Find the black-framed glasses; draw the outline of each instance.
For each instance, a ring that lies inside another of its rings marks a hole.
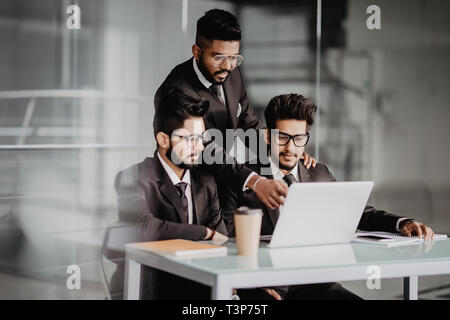
[[[200,134],[196,134],[190,135],[185,136],[174,133],[172,133],[172,137],[175,137],[182,138],[188,145],[193,146],[197,145],[200,141],[204,144],[208,142],[208,139],[205,133]]]
[[[292,135],[283,132],[277,131],[273,131],[272,133],[274,140],[278,145],[283,146],[288,145],[291,139],[292,139],[296,147],[301,147],[306,146],[308,142],[310,137],[309,133],[304,134]]]

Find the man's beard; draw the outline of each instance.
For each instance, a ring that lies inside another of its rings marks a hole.
[[[279,152],[278,159],[274,159],[271,154],[271,144],[267,145],[269,146],[268,150],[268,154],[277,165],[277,161],[278,163],[279,170],[280,169],[288,171],[291,171],[295,166],[298,162],[298,160],[294,165],[290,166],[287,166],[282,164],[280,160],[280,158],[283,153],[284,152]]]
[[[166,156],[173,164],[182,169],[191,169],[197,166],[197,164],[187,164],[182,161],[176,154],[172,152],[173,150],[172,146],[170,146],[170,147],[166,152]]]
[[[230,73],[228,70],[221,69],[221,70],[215,72],[214,75],[219,74],[225,72],[227,73],[227,78],[225,78],[225,80],[221,82],[216,81],[212,75],[211,77],[211,75],[205,67],[202,61],[203,55],[204,54],[200,55],[197,65],[199,69],[205,78],[209,81],[215,85],[221,85],[228,77]]]
[[[279,159],[278,161],[279,162],[278,164],[280,169],[287,170],[285,171],[290,171],[294,168],[297,163],[293,164],[295,165],[289,166],[283,165]]]
[[[282,164],[280,160],[279,161],[279,167],[284,170],[290,171],[297,165],[298,161],[297,161],[291,166],[287,166]],[[278,158],[280,159],[280,157],[286,152],[279,152]],[[294,157],[299,158],[294,154],[291,155],[296,156]]]

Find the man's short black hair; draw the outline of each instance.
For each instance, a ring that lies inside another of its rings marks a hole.
[[[268,129],[276,129],[276,120],[287,120],[291,119],[300,120],[305,120],[307,124],[307,131],[314,124],[314,117],[317,107],[312,101],[299,94],[286,94],[273,97],[264,111],[266,123]]]
[[[180,89],[174,89],[167,94],[162,100],[155,113],[153,123],[155,139],[158,132],[163,132],[170,135],[177,129],[183,127],[184,121],[192,117],[204,117],[209,108],[209,101],[184,94]]]
[[[197,21],[197,25],[196,44],[199,45],[199,37],[202,37],[210,41],[214,40],[233,41],[241,41],[241,32],[240,27],[235,16],[229,12],[224,10],[218,9],[213,9],[206,12],[204,16]]]

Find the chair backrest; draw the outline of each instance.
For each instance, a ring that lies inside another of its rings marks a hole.
[[[106,228],[101,249],[100,264],[100,271],[102,275],[102,283],[103,283],[107,299],[120,300],[123,298],[123,283],[125,259],[125,244],[139,241],[139,230],[135,223],[125,223],[120,221],[116,221]],[[109,278],[105,269],[104,257],[116,265],[115,272]]]
[[[140,240],[139,228],[134,224],[119,222],[120,221],[112,223],[106,230],[102,246],[102,255],[114,263],[125,258],[125,244],[135,242],[139,242]]]

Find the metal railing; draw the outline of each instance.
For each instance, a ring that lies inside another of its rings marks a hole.
[[[26,90],[4,91],[0,91],[0,100],[5,99],[29,99],[27,105],[21,127],[16,129],[19,133],[16,144],[6,144],[0,145],[0,150],[44,149],[105,149],[124,149],[129,148],[134,149],[147,148],[152,147],[149,145],[130,145],[108,144],[27,144],[25,143],[30,127],[31,120],[35,111],[37,99],[44,98],[80,98],[91,99],[114,100],[128,100],[138,102],[151,102],[154,100],[147,96],[135,95],[129,95],[120,93],[94,90],[53,90]]]

